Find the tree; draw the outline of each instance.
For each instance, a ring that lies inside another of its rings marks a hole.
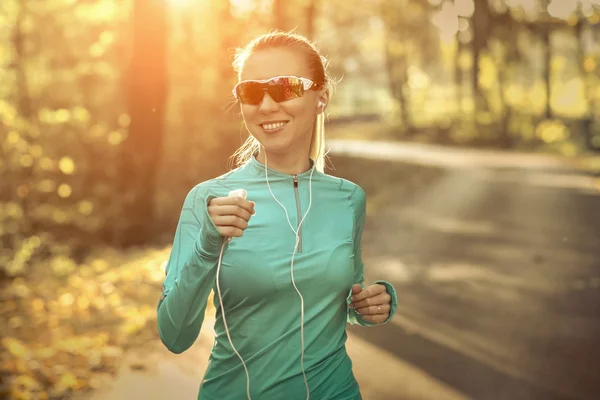
[[[472,90],[472,94],[475,104],[475,115],[484,108],[488,109],[486,99],[479,86],[480,66],[480,62],[481,54],[487,49],[489,40],[491,33],[491,15],[488,0],[474,0],[474,12],[470,22],[473,30],[472,51],[472,80],[471,84]]]
[[[552,28],[550,24],[542,22],[539,26],[539,34],[543,47],[543,79],[545,83],[546,93],[546,104],[544,117],[547,119],[552,119],[553,115],[551,102],[552,88],[552,76],[551,63],[553,55],[551,38],[552,34]],[[543,9],[546,10],[549,4],[549,0],[542,0]],[[545,10],[543,14],[546,14]]]
[[[156,187],[155,182],[159,165],[164,131],[163,127],[166,101],[166,45],[167,29],[165,4],[163,0],[134,0],[132,21],[133,27],[133,50],[128,88],[129,100],[129,109],[131,121],[128,137],[123,141],[120,151],[119,199],[121,203],[121,228],[116,242],[123,245],[135,245],[145,243],[151,237],[153,220],[155,216],[154,205]]]
[[[285,31],[287,27],[286,10],[284,6],[284,0],[273,0],[273,17],[274,23],[273,21],[274,28],[280,30]]]
[[[380,15],[385,25],[385,55],[389,86],[392,97],[397,101],[400,112],[400,118],[405,131],[410,132],[414,127],[410,110],[411,105],[408,67],[423,64],[429,64],[435,61],[439,56],[439,39],[437,30],[433,26],[430,19],[430,3],[425,0],[404,0],[402,1],[385,1],[381,3]]]

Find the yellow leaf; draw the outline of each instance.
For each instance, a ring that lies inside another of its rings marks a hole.
[[[43,157],[40,161],[39,164],[41,169],[42,168],[44,170],[49,171],[54,169],[54,161],[51,159],[47,157]]]
[[[31,155],[37,159],[41,158],[43,156],[44,152],[43,147],[40,145],[36,145],[38,144],[31,146],[30,153],[31,151]]]
[[[37,389],[39,388],[39,384],[33,377],[26,375],[18,375],[13,382],[13,384],[21,389],[21,390],[26,389]]]
[[[9,351],[14,356],[22,358],[29,355],[29,351],[24,343],[19,340],[15,338],[8,337],[2,339],[2,344],[5,349]]]
[[[108,142],[112,145],[119,145],[125,138],[125,137],[121,131],[113,131],[109,133],[108,138]]]
[[[536,135],[540,138],[547,143],[551,143],[559,141],[564,140],[569,136],[569,131],[567,127],[560,121],[554,120],[546,120],[539,124],[536,130]]]
[[[59,186],[57,191],[58,195],[62,198],[67,198],[72,194],[72,190],[70,185],[64,183]]]
[[[55,121],[59,123],[64,123],[68,121],[70,119],[71,115],[70,110],[64,109],[58,109],[54,114]]]
[[[80,213],[87,216],[91,214],[93,210],[94,207],[92,202],[85,200],[83,200],[79,202],[78,207]]]
[[[16,145],[21,139],[21,137],[19,133],[15,131],[10,131],[7,135],[5,141],[6,139],[6,143],[12,145]]]
[[[37,352],[37,356],[42,359],[45,359],[53,357],[56,353],[56,349],[52,347],[46,347],[39,349]]]
[[[25,154],[20,157],[20,165],[24,167],[30,167],[33,165],[34,161],[33,157],[29,154]]]
[[[73,115],[74,119],[75,119],[82,122],[89,122],[91,116],[89,111],[82,107],[78,106],[73,109]]]
[[[79,382],[77,378],[74,374],[68,372],[61,376],[61,377],[57,384],[57,386],[61,389],[71,389],[73,390],[78,388],[79,384]]]
[[[586,56],[583,63],[584,70],[589,73],[595,70],[597,66],[597,64],[594,58],[590,56]]]
[[[116,346],[107,346],[102,349],[102,353],[104,357],[111,358],[119,358],[123,355],[123,351],[120,347]]]
[[[23,218],[24,212],[23,214],[23,210],[19,204],[15,202],[4,203],[5,208],[5,212],[9,215],[7,216],[17,219]]]
[[[56,189],[56,182],[50,179],[43,179],[45,180],[41,180],[38,184],[38,190],[45,193],[50,193],[55,191]]]
[[[75,171],[75,164],[72,158],[68,157],[65,156],[60,159],[59,164],[59,168],[64,174],[68,175],[72,175]]]

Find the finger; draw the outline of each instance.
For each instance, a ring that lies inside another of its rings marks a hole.
[[[235,227],[229,226],[225,226],[221,227],[218,227],[218,231],[220,232],[222,236],[227,237],[241,237],[243,234],[243,230],[240,229]]]
[[[255,203],[241,197],[218,197],[210,200],[209,206],[230,206],[232,205],[241,207],[247,210],[250,214],[254,214],[254,209]]]
[[[389,314],[391,308],[389,304],[385,304],[377,306],[378,305],[376,305],[359,308],[355,309],[361,315],[372,315],[385,314]]]
[[[251,213],[247,210],[239,206],[235,205],[226,205],[224,206],[209,206],[208,209],[209,215],[214,216],[219,216],[231,215],[236,216],[247,221],[251,218]]]
[[[248,221],[234,215],[220,216],[218,215],[212,218],[214,223],[217,227],[234,227],[239,229],[244,230],[248,227]]]
[[[353,295],[358,293],[362,291],[363,290],[362,286],[358,284],[354,284],[352,287],[352,293]]]
[[[362,291],[352,296],[351,300],[354,302],[366,299],[367,298],[372,297],[386,290],[384,285],[379,284],[375,284],[370,286]]]
[[[376,315],[368,315],[362,316],[362,319],[369,322],[376,323],[382,323],[386,321],[389,316],[388,314],[382,315],[384,314],[380,314]]]
[[[375,305],[380,305],[389,304],[391,300],[391,296],[386,293],[383,293],[367,298],[363,300],[357,301],[352,302],[353,307],[357,309],[360,308]]]

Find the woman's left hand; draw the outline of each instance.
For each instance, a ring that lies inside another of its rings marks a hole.
[[[374,284],[364,289],[356,283],[352,288],[351,306],[358,312],[365,321],[376,323],[381,323],[387,320],[390,314],[391,306],[391,296],[388,294],[385,286],[381,284]]]

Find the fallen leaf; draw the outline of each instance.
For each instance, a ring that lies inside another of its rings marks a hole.
[[[29,351],[24,343],[19,340],[19,339],[8,337],[2,339],[2,343],[3,347],[7,349],[9,353],[15,356],[20,358],[24,358],[29,357]]]

